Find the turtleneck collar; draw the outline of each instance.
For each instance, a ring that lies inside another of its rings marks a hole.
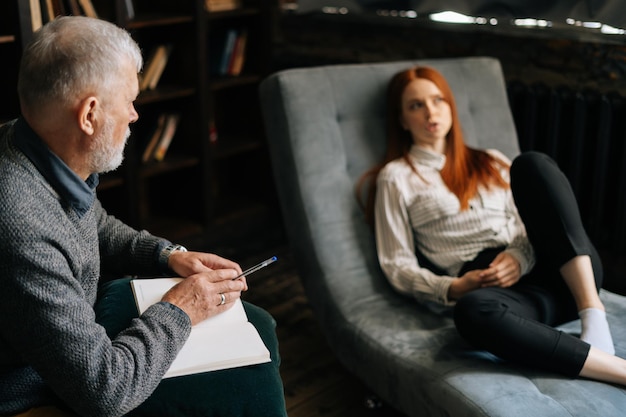
[[[429,150],[414,144],[410,149],[409,154],[417,163],[430,167],[439,171],[444,167],[446,160],[445,155]]]

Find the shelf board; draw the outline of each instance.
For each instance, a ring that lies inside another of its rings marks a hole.
[[[143,15],[129,21],[126,25],[127,29],[139,29],[155,27],[189,23],[194,21],[194,17],[191,15],[180,15],[174,16],[160,15],[154,14],[156,15]]]
[[[145,163],[141,168],[140,174],[142,178],[147,178],[155,176],[186,168],[190,168],[200,164],[200,159],[197,157],[174,155],[167,155],[163,161],[157,161]]]
[[[13,35],[0,35],[0,44],[7,43],[11,43],[16,41],[16,37]]]
[[[227,135],[217,141],[217,143],[212,144],[213,159],[223,159],[235,155],[260,149],[264,146],[258,138],[252,138],[248,136],[238,135],[240,136],[231,135]]]
[[[231,10],[219,11],[207,11],[207,13],[209,20],[214,20],[230,18],[236,18],[248,16],[252,16],[259,15],[261,12],[259,8],[255,7],[245,7],[239,7]]]
[[[142,91],[136,101],[137,106],[138,105],[146,104],[187,97],[193,96],[197,90],[193,87],[186,87],[167,85],[159,86],[154,90],[146,90]]]
[[[216,78],[211,81],[210,86],[211,90],[215,91],[232,87],[245,85],[257,83],[261,81],[262,77],[256,74],[243,74],[243,75],[231,77],[222,77]]]

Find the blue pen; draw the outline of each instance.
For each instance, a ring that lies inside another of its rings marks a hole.
[[[237,277],[233,278],[233,280],[237,279],[243,276],[246,276],[263,268],[271,264],[276,261],[278,257],[274,256],[270,258],[248,269],[244,271],[239,275]]]

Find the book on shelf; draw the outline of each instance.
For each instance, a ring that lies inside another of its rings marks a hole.
[[[235,76],[240,74],[242,70],[244,62],[248,35],[247,30],[243,29],[242,30],[231,28],[220,36],[217,36],[212,46],[212,51],[210,55],[212,60],[211,69],[212,74],[220,76],[227,76],[225,75]]]
[[[233,76],[238,76],[242,71],[245,58],[245,52],[248,34],[247,35],[247,30],[243,29],[237,36],[231,58],[230,59],[227,74]]]
[[[177,129],[180,118],[180,114],[176,113],[167,115],[166,119],[164,124],[163,131],[154,151],[153,158],[157,161],[162,161],[164,158],[175,134]]]
[[[43,25],[42,12],[41,7],[40,0],[30,0],[29,2],[30,8],[29,6],[31,18],[31,27],[33,32],[37,31]]]
[[[89,17],[98,18],[98,15],[95,9],[91,0],[78,0],[78,2],[82,10],[84,15]]]
[[[124,0],[124,4],[125,14],[126,19],[131,20],[135,18],[135,14],[133,0]]]
[[[165,124],[165,121],[167,117],[167,114],[163,113],[158,116],[157,124],[149,141],[146,147],[142,156],[142,162],[146,163],[151,160],[157,145],[162,135]]]
[[[237,299],[231,308],[221,313],[193,326],[189,337],[163,378],[172,377],[270,362],[270,354],[255,327],[249,322],[241,300]],[[137,279],[131,280],[131,286],[140,315],[150,306],[160,301],[163,295],[172,287],[182,280],[182,278],[156,278],[152,279]]]
[[[242,4],[241,0],[205,0],[205,8],[210,12],[228,11],[233,10],[240,8]]]
[[[216,126],[214,118],[210,118],[209,125],[209,143],[214,145],[218,143],[219,136],[218,133],[217,126]]]
[[[237,38],[237,30],[233,29],[229,29],[227,33],[220,61],[220,65],[218,75],[226,75],[228,71],[228,68],[232,54],[233,53]]]
[[[144,71],[141,78],[139,87],[141,91],[152,90],[156,88],[167,64],[172,48],[171,44],[161,44],[154,47],[146,62]]]
[[[82,15],[82,11],[78,2],[78,0],[67,0],[67,9],[71,15],[75,16],[79,16]]]
[[[41,0],[40,8],[42,17],[42,23],[46,23],[54,19],[55,15],[54,5],[53,4],[53,0]]]
[[[68,10],[72,11],[68,3],[66,6],[66,0],[40,0],[40,10],[42,18],[42,23],[46,23],[54,19],[59,16],[63,16],[67,14]]]

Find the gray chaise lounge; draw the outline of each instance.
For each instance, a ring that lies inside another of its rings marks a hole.
[[[384,94],[387,82],[393,73],[417,63],[413,61],[376,64],[359,64],[288,70],[272,75],[261,85],[261,95],[276,180],[289,239],[308,298],[333,350],[341,362],[385,401],[409,416],[556,416],[605,417],[626,415],[626,390],[610,385],[586,380],[572,380],[556,375],[503,363],[487,353],[471,349],[457,334],[450,317],[438,317],[421,309],[415,301],[401,297],[390,288],[378,267],[373,234],[365,224],[353,194],[355,180],[379,158],[384,148]],[[496,147],[511,157],[519,152],[515,130],[508,105],[502,73],[498,61],[488,58],[419,61],[435,67],[447,77],[455,93],[468,142],[479,147]],[[626,356],[626,334],[622,318],[626,317],[626,297],[603,291],[618,355]],[[572,323],[567,330],[578,332],[578,323]]]

